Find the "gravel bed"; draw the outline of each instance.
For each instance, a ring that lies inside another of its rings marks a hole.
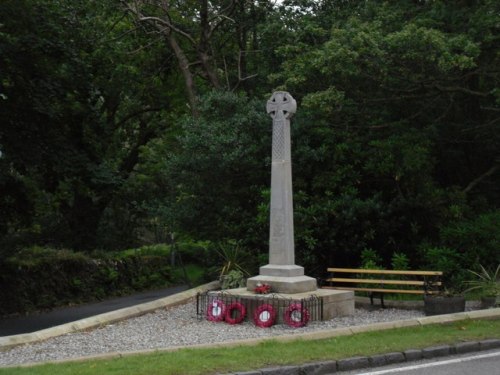
[[[124,352],[151,349],[157,349],[188,345],[217,343],[252,338],[259,338],[293,334],[299,336],[303,333],[321,330],[414,318],[423,316],[423,312],[414,310],[384,309],[372,310],[356,309],[354,316],[335,318],[329,321],[317,322],[310,322],[306,327],[294,328],[281,324],[268,328],[259,328],[250,322],[234,325],[199,320],[196,316],[195,301],[184,305],[168,309],[160,309],[155,312],[89,331],[72,333],[35,343],[21,345],[0,352],[0,366],[69,359],[115,352]]]

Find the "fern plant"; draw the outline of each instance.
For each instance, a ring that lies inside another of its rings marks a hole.
[[[468,270],[471,274],[475,275],[476,279],[467,281],[466,283],[469,287],[466,292],[474,290],[479,290],[482,296],[489,297],[496,297],[500,295],[500,263],[494,272],[488,271],[483,265],[479,265],[481,271],[477,272],[472,270]]]

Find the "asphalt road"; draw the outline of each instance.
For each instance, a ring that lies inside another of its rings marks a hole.
[[[471,353],[465,355],[445,357],[439,359],[405,363],[383,367],[338,373],[344,375],[412,375],[468,375],[472,374],[477,375],[500,375],[500,349],[490,351]]]
[[[96,315],[151,301],[178,293],[188,289],[188,286],[178,286],[169,288],[145,292],[123,297],[115,298],[96,303],[60,308],[47,312],[24,316],[0,319],[0,336],[6,336],[33,332]]]

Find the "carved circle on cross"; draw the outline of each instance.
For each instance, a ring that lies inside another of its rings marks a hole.
[[[283,91],[278,91],[273,93],[272,97],[267,101],[266,109],[267,111],[273,119],[289,119],[296,111],[296,107],[297,107],[295,99],[287,92]]]

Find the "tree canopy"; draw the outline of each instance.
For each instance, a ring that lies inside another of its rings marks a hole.
[[[405,253],[414,267],[433,265],[431,261],[451,250],[460,257],[458,264],[499,262],[500,190],[500,103],[499,4],[495,1],[341,1],[286,0],[282,2],[259,0],[181,1],[130,0],[83,1],[7,0],[0,2],[0,230],[2,254],[11,254],[24,246],[39,244],[87,250],[98,248],[112,250],[159,239],[149,235],[155,225],[196,240],[236,239],[258,254],[267,252],[271,122],[263,108],[273,89],[287,89],[300,104],[291,126],[297,261],[313,272],[321,272],[325,263],[347,265],[367,250],[376,252],[387,265],[394,253]]]

